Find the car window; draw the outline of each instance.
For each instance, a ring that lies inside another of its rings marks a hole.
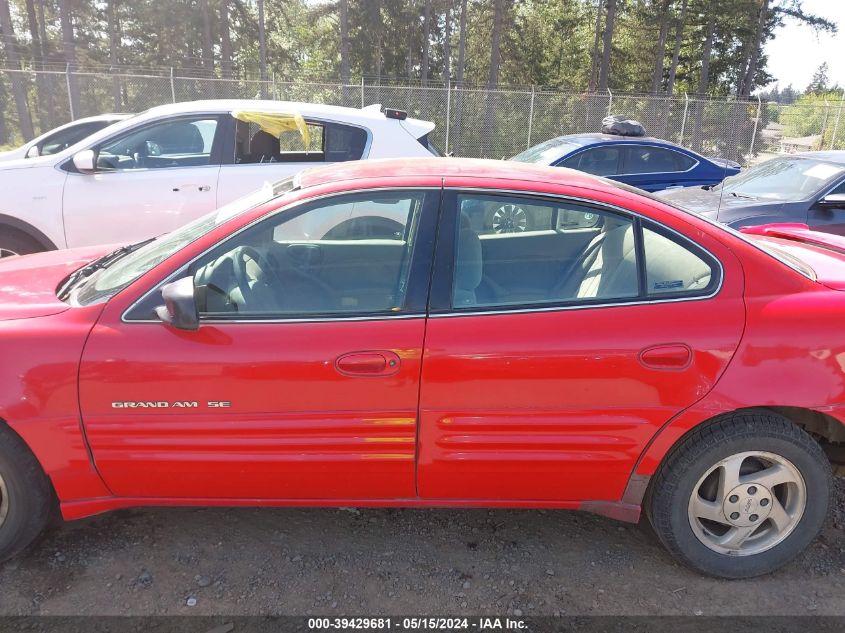
[[[627,147],[624,174],[640,174],[685,171],[695,164],[694,160],[685,155],[675,151],[660,147],[635,145]]]
[[[649,226],[643,228],[630,216],[574,202],[541,200],[508,195],[463,194],[458,196],[459,219],[457,223],[452,285],[452,306],[457,309],[518,307],[554,304],[604,303],[673,295],[693,296],[709,293],[718,281],[717,270],[709,257],[693,245],[685,245],[661,229]],[[520,209],[534,230],[497,232],[491,228],[491,216],[499,209]]]
[[[234,163],[239,164],[272,164],[282,162],[341,162],[361,159],[366,148],[368,137],[366,130],[354,126],[330,123],[307,122],[308,142],[306,147],[304,136],[297,130],[284,131],[277,136],[270,132],[261,129],[257,124],[235,119],[235,150]]]
[[[75,293],[74,301],[82,305],[87,305],[106,300],[179,251],[215,228],[259,205],[284,196],[295,190],[294,176],[290,176],[273,184],[268,184],[248,195],[233,201],[208,214],[204,215],[174,231],[152,241],[118,259],[107,268],[101,269],[88,277]],[[134,318],[146,319],[150,317],[153,309],[160,301],[160,297],[154,297],[154,305],[144,304],[137,313],[133,308]]]
[[[619,166],[621,154],[621,148],[614,146],[602,146],[589,149],[565,160],[562,164],[562,166],[580,170],[594,175],[603,176],[615,175],[619,173]]]
[[[652,296],[709,289],[716,278],[714,267],[700,256],[672,239],[647,227],[643,227],[643,247],[645,258],[646,282],[647,293]]]
[[[362,314],[394,314],[403,310],[417,223],[426,193],[404,190],[400,192],[381,192],[340,196],[307,205],[290,213],[283,212],[230,239],[191,267],[202,317],[221,319],[277,316],[285,318]]]
[[[841,183],[829,192],[829,194],[845,194],[845,181]]]
[[[577,143],[571,142],[565,139],[558,137],[549,140],[534,146],[514,156],[510,159],[519,162],[533,163],[545,165],[551,165],[564,155],[580,147]]]
[[[452,305],[459,308],[525,305],[637,297],[639,292],[638,267],[634,236],[634,224],[631,218],[572,203],[561,204],[509,196],[483,196],[466,194],[459,196],[460,217],[457,228],[453,284]],[[478,227],[488,225],[491,211],[499,208],[517,208],[532,216],[528,222],[544,222],[545,230],[501,232],[479,231]]]
[[[554,205],[529,199],[503,198],[492,196],[476,196],[462,198],[463,217],[479,235],[560,231],[561,232],[593,229],[598,226],[601,220],[599,216],[588,209],[564,204]]]
[[[133,130],[116,138],[105,141],[99,148],[97,160],[97,169],[102,171],[167,168],[210,165],[211,161],[211,154],[218,123],[217,118],[199,117],[164,121]]]
[[[109,121],[101,121],[81,124],[65,129],[48,136],[40,143],[39,150],[39,155],[44,156],[58,153],[111,124]]]

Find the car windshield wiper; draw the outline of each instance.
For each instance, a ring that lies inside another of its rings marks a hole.
[[[57,295],[60,300],[65,300],[68,296],[71,290],[81,281],[89,277],[98,270],[104,269],[123,257],[136,250],[154,241],[155,237],[129,245],[123,246],[87,264],[69,275],[58,290]]]
[[[728,193],[730,195],[737,198],[748,199],[757,199],[753,196],[747,194],[739,193],[734,191],[732,191]]]

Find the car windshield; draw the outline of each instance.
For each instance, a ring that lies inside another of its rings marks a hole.
[[[107,267],[90,276],[75,292],[74,302],[81,305],[88,305],[106,300],[130,284],[138,278],[183,248],[225,222],[259,205],[286,194],[295,188],[294,175],[274,184],[269,183],[261,189],[234,201],[206,215],[131,252]]]
[[[818,193],[830,182],[845,174],[845,165],[800,156],[776,157],[726,179],[721,187],[724,194],[746,197],[788,201],[806,199]]]
[[[532,163],[546,165],[550,165],[571,151],[580,147],[578,144],[559,138],[555,138],[536,145],[514,156],[510,159],[519,162]]]

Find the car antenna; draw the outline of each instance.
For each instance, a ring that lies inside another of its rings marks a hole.
[[[723,195],[724,195],[724,183],[727,176],[727,163],[726,159],[722,159],[723,161],[723,178],[719,186],[719,198],[717,206],[717,211],[714,219],[718,223],[720,214]]]

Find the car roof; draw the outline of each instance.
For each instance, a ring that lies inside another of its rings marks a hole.
[[[556,138],[555,140],[565,141],[583,146],[605,142],[651,143],[670,146],[681,149],[685,151],[691,151],[686,148],[670,141],[654,137],[644,136],[628,136],[600,133],[584,133],[582,134],[576,134],[564,135]]]
[[[434,179],[454,177],[513,180],[559,185],[563,184],[600,189],[611,189],[614,185],[587,173],[564,168],[502,160],[438,157],[378,159],[331,164],[306,170],[297,175],[297,184],[304,189],[329,183],[368,179],[399,177],[410,178],[430,178]]]
[[[387,119],[379,104],[373,104],[364,108],[358,108],[302,102],[248,99],[212,99],[180,102],[153,107],[146,112],[150,117],[157,116],[213,111],[226,112],[237,110],[260,111],[271,113],[277,112],[282,113],[296,111],[304,116],[327,117],[340,120],[367,120],[374,121]]]
[[[804,152],[792,155],[796,156],[826,161],[845,165],[845,150],[830,150],[826,151],[822,151]]]

